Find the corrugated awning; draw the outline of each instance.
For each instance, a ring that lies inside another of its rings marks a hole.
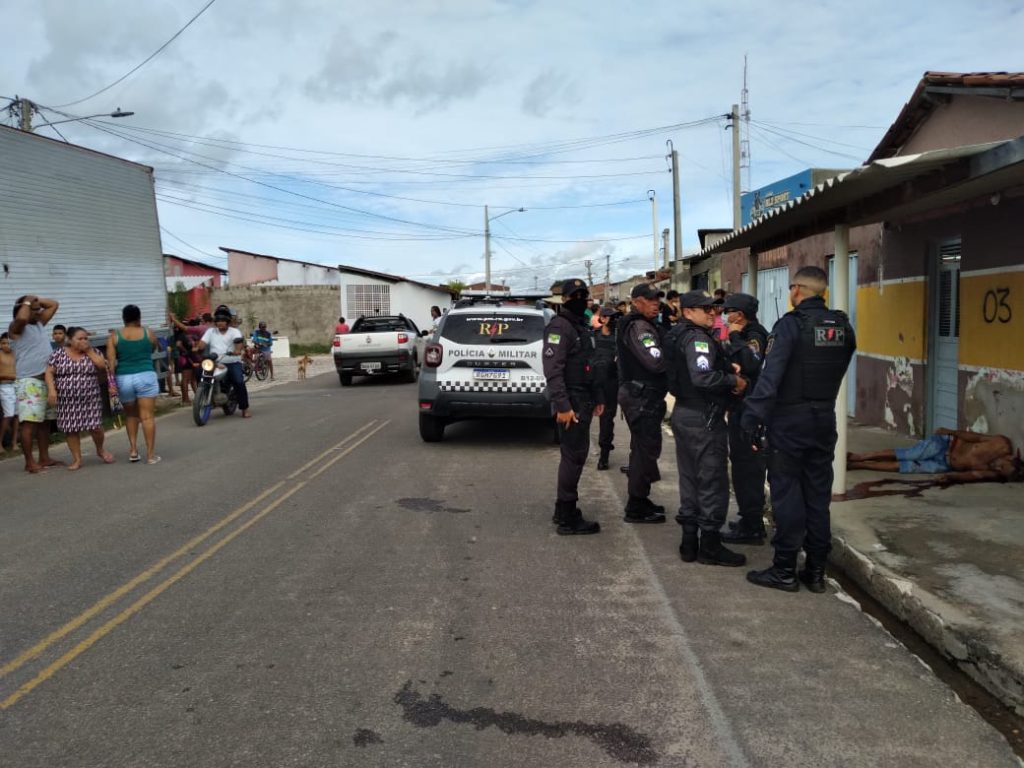
[[[1024,183],[1024,136],[1010,141],[964,146],[878,160],[825,181],[798,198],[770,211],[763,217],[717,242],[700,253],[706,255],[744,248],[772,247],[787,239],[791,241],[830,230],[837,224],[855,226],[920,214]]]
[[[211,276],[191,275],[182,275],[178,276],[169,276],[165,277],[167,292],[175,292],[178,288],[179,283],[184,286],[184,290],[189,291],[196,287],[207,283],[211,283],[213,279]]]

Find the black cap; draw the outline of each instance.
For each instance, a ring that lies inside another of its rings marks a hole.
[[[614,316],[618,314],[618,310],[611,306],[603,306],[599,311],[599,317],[609,317]]]
[[[703,290],[693,290],[685,293],[680,296],[680,308],[687,308],[710,307],[713,305],[713,298]]]
[[[562,285],[561,294],[563,301],[569,297],[574,293],[582,291],[589,296],[589,291],[586,282],[578,278],[565,280]]]
[[[757,298],[751,295],[743,293],[736,293],[728,295],[724,302],[724,312],[737,310],[742,312],[749,319],[755,318],[759,308],[759,302]]]
[[[631,294],[631,298],[658,299],[665,295],[657,289],[653,284],[646,283],[642,283],[633,287]]]

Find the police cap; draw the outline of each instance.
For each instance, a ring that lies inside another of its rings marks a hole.
[[[756,317],[759,307],[759,302],[757,298],[751,295],[743,293],[734,293],[729,295],[725,299],[723,308],[725,312],[736,311],[740,311],[749,319]]]
[[[619,314],[617,310],[611,306],[602,306],[599,311],[599,317],[611,317]]]
[[[589,295],[589,291],[586,282],[577,278],[565,280],[562,284],[561,293],[563,300],[568,298],[573,294],[582,291],[584,294]]]
[[[642,283],[633,287],[631,294],[631,298],[657,299],[665,296],[652,284],[646,283]]]
[[[680,296],[680,308],[687,308],[710,307],[713,305],[713,299],[709,294],[702,290],[693,290],[685,293]]]

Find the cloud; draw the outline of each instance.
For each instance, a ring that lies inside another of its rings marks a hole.
[[[537,117],[545,117],[553,110],[559,107],[568,107],[579,103],[580,99],[576,85],[569,77],[552,69],[548,69],[534,77],[526,87],[522,101],[522,108],[525,113]]]

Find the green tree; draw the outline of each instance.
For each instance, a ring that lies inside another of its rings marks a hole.
[[[183,282],[178,280],[175,285],[175,290],[168,293],[168,309],[180,320],[185,321],[190,308],[189,305],[188,293]]]
[[[466,287],[466,283],[457,279],[452,279],[442,285],[457,295],[457,298]]]

